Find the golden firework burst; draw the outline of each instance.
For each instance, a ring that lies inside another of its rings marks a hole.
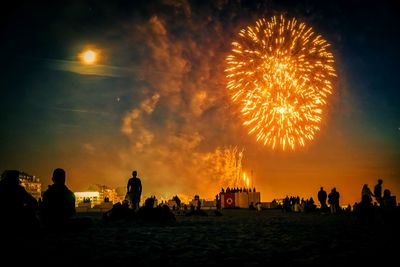
[[[326,99],[333,91],[332,78],[336,77],[333,54],[328,51],[329,43],[320,36],[315,34],[311,28],[295,19],[286,20],[282,15],[278,17],[274,16],[270,20],[260,19],[254,25],[240,30],[237,41],[232,43],[233,48],[230,55],[226,59],[228,66],[225,70],[227,74],[227,87],[231,93],[232,100],[239,103],[245,126],[249,127],[249,134],[255,134],[258,141],[273,148],[279,145],[284,151],[287,146],[293,149],[299,145],[303,147],[308,140],[312,140],[319,129],[322,118],[323,108],[326,104]]]

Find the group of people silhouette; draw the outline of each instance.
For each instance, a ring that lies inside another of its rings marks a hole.
[[[176,216],[172,213],[167,205],[162,205],[156,206],[156,197],[152,196],[146,199],[143,206],[140,206],[141,197],[142,191],[142,186],[141,179],[137,176],[137,172],[135,169],[132,173],[132,177],[128,178],[127,188],[127,192],[124,200],[122,203],[118,202],[108,211],[103,214],[103,219],[106,221],[112,221],[124,219],[125,220],[140,219],[150,221],[174,221]]]
[[[47,190],[43,194],[42,199],[39,201],[29,194],[20,183],[19,176],[20,172],[16,170],[8,170],[3,173],[0,183],[0,210],[4,216],[0,222],[3,230],[14,229],[30,229],[43,226],[48,228],[57,229],[64,229],[70,227],[87,224],[89,220],[74,220],[74,216],[76,212],[75,205],[75,195],[66,185],[66,174],[64,169],[58,168],[53,171],[52,180],[53,184],[49,185]]]
[[[328,195],[327,193],[321,185],[319,193],[318,194],[318,200],[320,203],[320,207],[321,211],[326,211],[330,210],[331,213],[336,213],[340,211],[340,193],[336,190],[336,186],[332,188],[330,193]],[[329,204],[329,208],[327,204],[327,202]]]
[[[66,171],[60,167],[53,170],[52,179],[53,184],[49,185],[39,201],[29,194],[21,184],[19,178],[20,172],[16,170],[8,170],[3,173],[0,182],[0,210],[4,216],[0,221],[0,226],[2,230],[15,229],[30,229],[40,227],[47,227],[52,229],[79,228],[85,227],[91,224],[91,218],[76,218],[75,195],[66,185]],[[122,203],[118,202],[108,211],[103,214],[104,219],[109,220],[139,218],[150,219],[162,219],[175,220],[174,215],[166,205],[155,206],[156,199],[153,197],[146,199],[145,203],[141,208],[140,203],[142,191],[142,183],[135,169],[132,173],[132,177],[128,178],[126,198]],[[391,195],[390,189],[382,189],[383,180],[379,179],[373,191],[365,183],[361,191],[361,201],[353,206],[353,210],[361,218],[370,218],[377,208],[386,217],[397,206],[395,197]],[[328,195],[321,185],[318,195],[318,200],[320,204],[320,210],[324,212],[337,213],[341,211],[340,204],[340,194],[334,186]],[[283,210],[298,206],[298,211],[313,211],[317,209],[313,199],[305,200],[293,197],[285,197],[283,204]],[[174,196],[173,199],[180,208],[181,202],[178,196]],[[233,192],[227,188],[226,192]]]
[[[286,196],[280,205],[277,205],[278,208],[282,209],[282,211],[286,212],[290,211],[299,212],[305,212],[314,211],[316,210],[316,206],[312,197],[309,199],[300,198],[299,196]],[[274,203],[278,203],[275,199],[271,202]]]
[[[395,211],[397,205],[395,196],[391,196],[391,192],[388,188],[383,190],[383,179],[378,179],[377,183],[374,187],[373,193],[371,190],[368,185],[369,184],[364,184],[361,191],[361,200],[359,203],[355,203],[354,210],[358,216],[359,219],[363,221],[370,221],[377,217],[377,215],[385,221],[392,221],[392,220],[396,214]],[[375,199],[375,201],[372,200]]]
[[[0,210],[4,216],[0,221],[0,228],[6,233],[11,233],[16,232],[8,230],[15,230],[19,231],[22,229],[30,231],[37,229],[44,228],[55,230],[77,230],[86,228],[92,224],[92,220],[88,217],[76,216],[76,201],[75,194],[66,186],[66,171],[60,167],[53,170],[52,179],[52,183],[38,200],[26,191],[25,187],[21,185],[19,180],[20,172],[17,170],[7,170],[3,172],[0,182]],[[144,206],[140,207],[140,202],[142,191],[142,186],[141,179],[137,176],[137,172],[135,169],[132,173],[132,177],[128,178],[127,191],[124,201],[115,203],[111,209],[103,214],[103,219],[109,220],[120,219],[129,219],[133,218],[171,220],[175,219],[174,214],[169,210],[168,206],[162,207],[154,207],[155,197],[147,198]]]
[[[332,214],[345,212],[355,214],[358,219],[365,221],[377,220],[379,218],[385,221],[392,221],[398,213],[396,210],[397,205],[395,196],[392,196],[390,189],[382,189],[383,181],[380,177],[372,192],[368,186],[368,184],[364,184],[361,191],[361,201],[356,203],[352,206],[349,204],[346,208],[342,208],[340,204],[340,194],[336,187],[331,188],[329,195],[322,185],[317,195],[320,206],[321,207],[317,208],[312,198],[305,200],[298,197],[290,197],[286,196],[278,207],[284,211],[293,211],[297,212],[314,211],[318,210],[324,213],[330,213]]]
[[[396,202],[395,197],[391,195],[391,191],[388,189],[384,189],[383,191],[383,181],[382,179],[378,179],[377,183],[374,188],[373,193],[371,190],[368,185],[369,184],[364,184],[361,191],[361,201],[359,205],[367,206],[371,206],[383,208],[390,208],[396,206]],[[374,203],[373,199],[375,199]]]
[[[396,215],[396,197],[391,195],[391,191],[388,189],[383,189],[383,180],[379,178],[372,192],[367,183],[363,185],[361,191],[361,201],[354,203],[353,207],[349,204],[345,211],[354,213],[357,219],[364,222],[369,222],[378,220],[382,220],[385,222],[392,222]],[[340,207],[339,202],[340,195],[334,187],[328,195],[322,186],[318,194],[318,199],[320,203],[320,210],[332,213],[342,212],[344,210]]]

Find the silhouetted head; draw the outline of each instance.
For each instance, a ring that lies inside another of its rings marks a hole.
[[[385,189],[384,192],[384,196],[388,196],[386,197],[391,196],[391,193],[389,189]]]
[[[20,172],[17,170],[7,170],[5,171],[4,171],[1,178],[2,178],[1,180],[3,184],[12,185],[19,185],[20,181],[19,180],[19,176]]]
[[[321,192],[323,189],[322,185],[320,188]]]
[[[147,208],[152,208],[154,207],[155,199],[156,198],[151,197],[149,199],[148,197],[145,201],[144,207],[145,206]]]
[[[132,172],[132,176],[135,177],[137,176],[137,171],[135,170],[133,171]]]
[[[381,184],[383,183],[383,180],[382,179],[378,179],[378,183]]]
[[[65,175],[65,170],[61,168],[58,168],[54,170],[53,173],[52,181],[56,184],[65,184],[66,174]]]

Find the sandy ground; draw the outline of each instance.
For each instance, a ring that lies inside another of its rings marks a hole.
[[[79,214],[93,219],[93,226],[85,230],[64,232],[60,233],[45,231],[31,237],[27,236],[13,238],[11,243],[7,242],[2,252],[10,257],[13,264],[0,264],[4,266],[14,266],[19,261],[23,261],[33,266],[181,266],[285,266],[304,265],[335,266],[356,262],[358,267],[364,262],[368,266],[385,261],[394,260],[398,261],[400,229],[398,224],[388,224],[378,221],[368,224],[359,224],[353,216],[347,214],[337,215],[314,213],[284,213],[279,210],[269,210],[257,211],[242,209],[238,210],[222,210],[222,216],[216,216],[212,211],[208,211],[209,216],[176,216],[176,222],[167,223],[134,221],[126,221],[104,222],[99,213]],[[15,252],[17,256],[10,256]]]

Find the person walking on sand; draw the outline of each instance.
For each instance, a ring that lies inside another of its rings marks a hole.
[[[142,186],[140,178],[137,177],[137,172],[135,169],[132,173],[132,177],[128,180],[127,189],[127,195],[130,206],[131,209],[138,210],[142,191]]]

